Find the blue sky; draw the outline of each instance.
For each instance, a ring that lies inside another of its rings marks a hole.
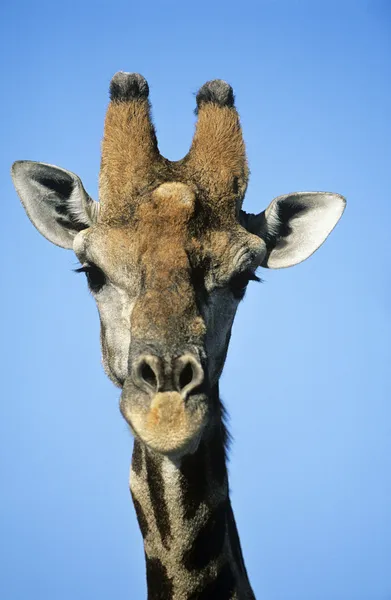
[[[261,272],[266,284],[251,286],[237,316],[221,390],[231,416],[230,427],[235,439],[230,462],[232,498],[250,577],[258,600],[391,600],[391,400],[389,223],[390,219],[391,9],[387,1],[290,1],[167,3],[96,2],[32,3],[7,1],[0,8],[2,78],[0,180],[3,217],[0,224],[2,291],[0,298],[2,318],[0,432],[1,493],[0,498],[0,597],[7,600],[145,599],[143,546],[126,484],[133,441],[118,411],[118,391],[106,380],[100,365],[98,315],[83,278],[71,272],[77,263],[73,254],[50,245],[30,224],[12,187],[8,169],[15,159],[33,159],[60,165],[79,174],[90,194],[96,197],[101,140],[109,80],[117,70],[138,71],[148,79],[161,152],[176,160],[186,154],[194,129],[194,93],[209,78],[223,78],[233,84],[242,121],[252,175],[244,207],[249,211],[262,210],[274,197],[295,190],[327,190],[342,193],[349,201],[344,217],[325,245],[308,261],[289,270]]]

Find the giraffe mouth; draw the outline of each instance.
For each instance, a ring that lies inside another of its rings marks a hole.
[[[126,394],[126,384],[121,398],[120,409],[125,419],[136,437],[155,451],[170,456],[179,456],[195,452],[197,449],[209,417],[209,409],[207,398],[204,394],[196,394],[185,399],[181,394],[175,391],[161,392],[157,393],[147,402]]]

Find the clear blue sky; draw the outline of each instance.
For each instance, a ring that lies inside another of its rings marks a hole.
[[[98,315],[83,278],[71,272],[77,263],[73,254],[50,245],[30,224],[12,187],[8,169],[16,158],[55,163],[79,174],[90,194],[96,196],[102,132],[109,80],[117,70],[138,71],[148,78],[161,151],[175,160],[186,154],[194,130],[194,93],[209,78],[224,78],[234,86],[244,131],[252,175],[245,206],[249,212],[263,209],[273,197],[295,190],[327,190],[341,193],[349,199],[346,214],[327,242],[308,262],[288,270],[260,273],[267,283],[251,286],[239,311],[221,389],[231,416],[231,430],[235,438],[230,463],[232,497],[246,560],[257,600],[391,600],[391,395],[390,248],[389,239],[391,192],[391,7],[386,0],[351,1],[165,2],[13,2],[6,0],[0,9],[1,79],[1,119],[0,176],[2,211],[0,233],[2,341],[1,345],[0,436],[1,485],[0,504],[0,598],[6,600],[142,600],[145,596],[143,548],[127,486],[132,440],[118,410],[119,392],[106,380],[100,365]]]

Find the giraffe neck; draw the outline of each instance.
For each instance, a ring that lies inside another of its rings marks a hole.
[[[220,419],[209,435],[202,440],[196,452],[183,458],[180,463],[175,463],[167,457],[155,454],[139,441],[135,439],[132,463],[130,486],[137,516],[144,543],[147,571],[148,600],[242,600],[255,598],[248,580],[229,496],[225,451],[225,429]]]

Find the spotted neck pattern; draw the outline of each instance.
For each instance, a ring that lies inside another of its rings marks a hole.
[[[225,450],[227,434],[221,416],[222,406],[216,392],[219,416],[214,426],[205,435],[196,452],[184,457],[178,464],[164,456],[154,453],[136,438],[134,446],[130,483],[132,495],[141,532],[144,540],[147,574],[148,600],[255,600],[247,575],[229,496]]]

